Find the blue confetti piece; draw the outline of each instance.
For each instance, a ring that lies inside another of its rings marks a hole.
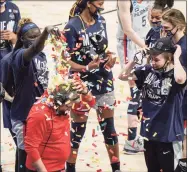
[[[21,166],[20,164],[20,168],[23,168],[22,164]]]
[[[77,60],[81,62],[83,61],[83,60],[80,54]]]
[[[112,90],[112,88],[108,87],[106,87],[106,90],[111,92]]]
[[[97,131],[99,131],[99,126],[97,126]]]
[[[101,126],[103,126],[103,127],[107,125],[106,121],[105,123],[102,123]]]

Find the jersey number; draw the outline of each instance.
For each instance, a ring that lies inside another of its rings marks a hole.
[[[145,27],[146,25],[146,16],[143,16],[142,19],[142,27]]]

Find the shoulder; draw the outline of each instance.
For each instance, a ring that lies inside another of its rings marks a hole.
[[[15,51],[14,51],[12,55],[13,59],[16,59],[16,57],[21,56],[22,56],[25,50],[26,49],[23,48],[19,49]]]
[[[4,63],[9,63],[11,61],[12,57],[12,52],[11,52],[7,54],[1,59],[1,64]]]
[[[81,21],[78,16],[74,16],[76,17],[71,18],[66,25],[67,26],[72,27],[70,28],[75,28],[77,24],[81,23]]]
[[[41,103],[37,103],[39,104],[34,104],[31,109],[29,113],[27,121],[28,120],[32,118],[35,118],[33,119],[41,121],[46,120],[51,116],[51,111],[49,107],[48,106]]]
[[[6,7],[10,9],[11,9],[15,10],[13,12],[15,13],[19,13],[19,9],[17,5],[11,2],[6,2]]]

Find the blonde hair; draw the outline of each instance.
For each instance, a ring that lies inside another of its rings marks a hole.
[[[19,27],[21,28],[24,24],[33,22],[32,19],[28,18],[21,18],[18,24]]]
[[[176,9],[171,9],[169,10],[163,13],[165,14],[162,15],[162,19],[167,22],[171,23],[174,27],[177,26],[178,26],[179,29],[184,30],[186,27],[186,21],[184,16],[182,12]]]

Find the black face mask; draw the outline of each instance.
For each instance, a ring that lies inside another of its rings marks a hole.
[[[93,18],[97,18],[100,13],[105,9],[103,8],[97,7],[97,6],[92,3],[91,3],[96,9],[96,11],[94,13],[90,11],[90,7],[89,10],[90,14]]]
[[[177,32],[178,30],[178,28],[174,34],[173,35],[172,31],[175,27],[173,29],[169,30],[165,30],[166,34],[167,32],[167,37],[168,37],[172,38]]]
[[[35,41],[36,40],[23,40],[23,45],[25,48],[29,48]]]

